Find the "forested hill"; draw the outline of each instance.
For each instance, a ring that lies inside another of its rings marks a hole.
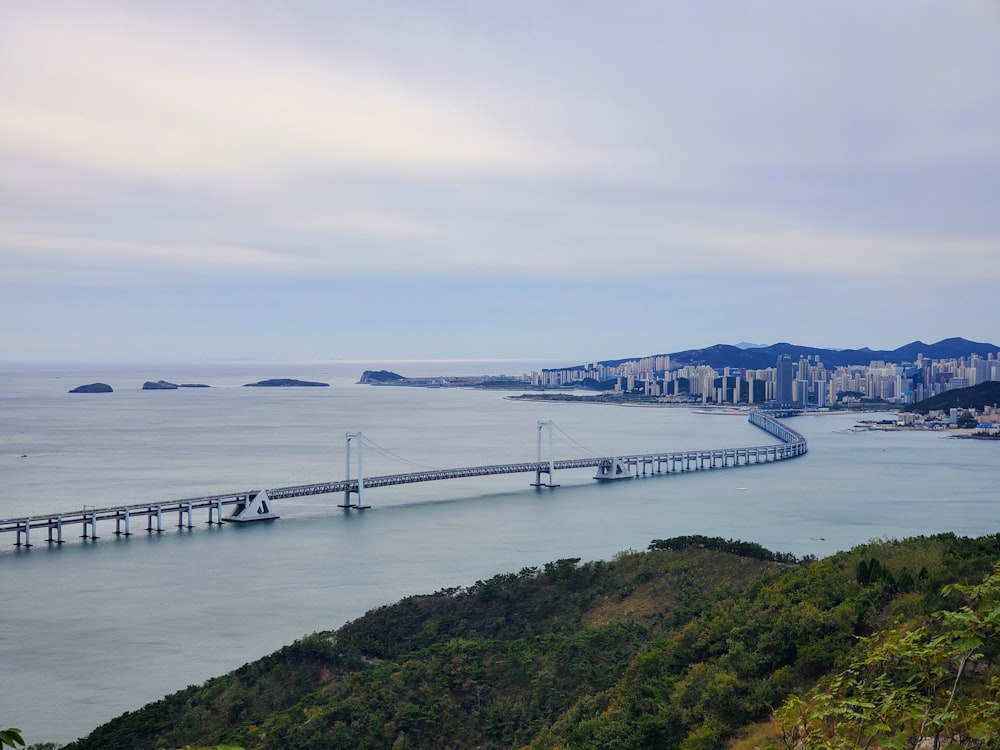
[[[986,406],[995,406],[1000,404],[1000,382],[994,381],[988,381],[970,387],[954,389],[932,397],[925,399],[907,407],[904,411],[909,411],[926,414],[933,410],[948,410],[952,408],[981,410]]]
[[[934,537],[875,543],[819,560],[798,561],[749,543],[691,537],[654,541],[647,552],[624,552],[608,563],[563,560],[428,595],[411,597],[371,612],[333,632],[317,633],[225,676],[194,686],[112,721],[71,746],[74,750],[229,744],[250,748],[607,748],[783,748],[769,717],[792,694],[804,694],[823,676],[843,668],[863,637],[885,629],[896,636],[928,621],[928,614],[955,604],[942,594],[944,584],[982,581],[1000,555],[1000,535],[968,540],[946,534]],[[831,703],[807,697],[803,704],[790,703],[794,727],[822,729],[822,707]],[[980,691],[991,672],[995,643],[972,678]],[[891,685],[880,684],[881,693],[892,697]],[[890,671],[879,666],[880,679],[889,680]]]

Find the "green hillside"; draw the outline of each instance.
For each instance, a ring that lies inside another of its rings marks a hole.
[[[783,747],[768,723],[774,709],[846,664],[860,637],[925,619],[949,603],[941,592],[945,584],[979,582],[1000,558],[1000,536],[967,539],[946,535],[875,543],[819,560],[796,561],[752,544],[694,537],[654,541],[646,553],[624,552],[608,563],[562,560],[477,582],[470,587],[409,598],[371,612],[334,632],[317,633],[225,676],[194,686],[112,721],[71,746],[74,750],[232,744],[248,748],[671,748],[719,748],[749,732],[756,732],[753,747]]]
[[[905,410],[922,414],[926,414],[933,410],[948,410],[952,408],[982,410],[984,406],[994,406],[1000,404],[1000,381],[989,381],[973,386],[949,391],[918,402],[906,408]]]

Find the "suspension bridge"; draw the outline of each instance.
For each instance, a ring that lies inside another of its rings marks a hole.
[[[365,510],[365,492],[376,488],[449,479],[534,472],[533,486],[554,488],[555,471],[595,468],[594,480],[617,481],[652,475],[769,463],[804,455],[808,449],[806,438],[768,413],[758,410],[749,413],[749,421],[781,442],[747,447],[679,451],[555,460],[552,451],[553,429],[567,437],[552,421],[538,421],[537,461],[485,465],[447,469],[422,468],[414,472],[366,477],[363,473],[363,445],[399,460],[404,460],[365,438],[361,432],[346,432],[345,480],[162,501],[99,508],[88,505],[81,509],[0,520],[0,533],[14,533],[16,547],[32,547],[32,531],[47,534],[43,540],[50,544],[63,544],[65,527],[80,526],[83,540],[98,540],[98,522],[108,525],[114,521],[114,535],[132,535],[132,520],[147,522],[141,529],[149,533],[164,531],[164,517],[176,513],[178,528],[193,528],[194,511],[207,511],[207,523],[221,525],[225,522],[244,522],[278,519],[271,503],[282,499],[328,494],[342,494],[343,499],[338,507],[348,510]],[[542,460],[542,435],[548,434],[548,461]],[[352,464],[352,446],[357,461]],[[232,510],[224,517],[224,508]],[[351,476],[356,465],[356,477]]]

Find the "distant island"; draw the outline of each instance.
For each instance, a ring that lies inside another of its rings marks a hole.
[[[406,377],[388,370],[364,370],[358,384],[443,388],[447,387],[520,390],[533,388],[529,377],[522,376],[496,375],[461,376]]]
[[[247,384],[243,387],[329,387],[328,383],[301,380],[286,378],[279,378],[275,379],[269,379]]]
[[[403,375],[387,370],[365,370],[358,382],[360,384],[393,384],[406,379]]]
[[[142,390],[171,390],[181,388],[207,388],[211,386],[203,384],[180,384],[180,385],[163,380],[157,381],[147,381],[142,385]]]
[[[113,388],[107,384],[98,382],[79,386],[69,391],[69,393],[109,393],[113,392]]]

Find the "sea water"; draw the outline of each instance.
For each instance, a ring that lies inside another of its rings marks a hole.
[[[936,433],[861,431],[853,414],[796,417],[789,423],[809,439],[809,454],[796,460],[724,470],[688,472],[603,484],[591,480],[592,470],[556,472],[557,489],[532,489],[530,474],[448,480],[365,491],[366,511],[341,511],[342,497],[327,495],[275,501],[280,521],[210,527],[196,511],[194,529],[179,529],[168,513],[163,534],[148,534],[143,519],[134,519],[132,537],[116,537],[111,522],[98,526],[98,541],[78,540],[76,525],[65,528],[66,545],[48,545],[36,530],[32,549],[14,548],[14,534],[0,535],[0,726],[19,726],[28,741],[70,741],[123,712],[251,661],[313,631],[336,628],[376,606],[566,557],[607,560],[620,550],[643,549],[653,539],[698,533],[756,541],[774,550],[821,556],[874,539],[951,531],[972,536],[996,531],[997,443],[951,439]],[[363,386],[355,383],[364,369],[392,369],[407,375],[518,374],[541,365],[509,362],[303,363],[226,363],[0,366],[0,518],[343,479],[347,431],[364,433],[363,466],[365,475],[537,460],[539,421],[552,421],[554,458],[769,444],[775,440],[737,415],[700,413],[693,409],[510,400],[504,392],[466,389]],[[331,383],[329,388],[247,388],[243,385],[276,376]],[[212,387],[143,392],[142,382],[161,379]],[[112,394],[68,394],[77,385],[98,381],[113,385]],[[542,430],[542,459],[548,460],[548,431]]]

